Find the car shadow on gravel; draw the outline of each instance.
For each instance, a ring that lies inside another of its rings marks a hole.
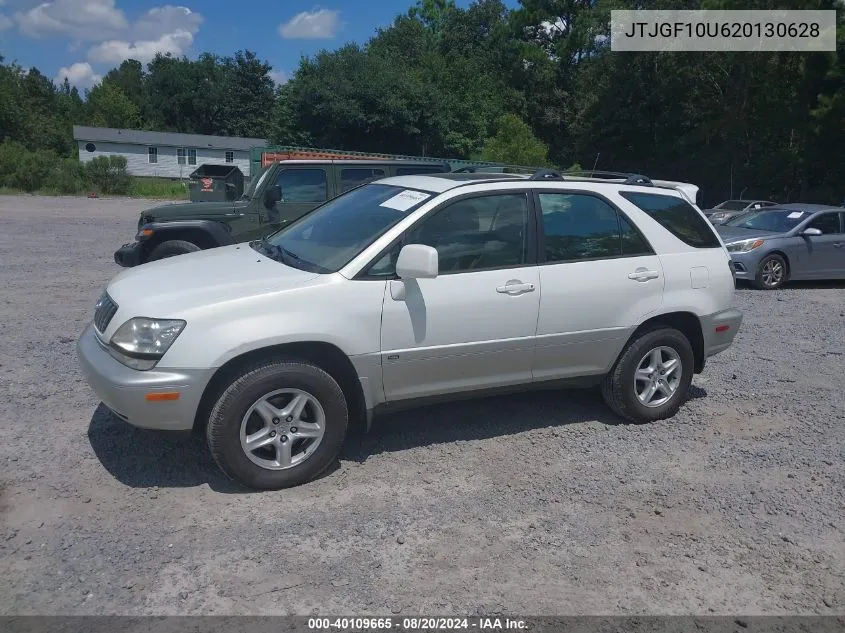
[[[538,391],[454,402],[388,414],[375,418],[371,431],[366,434],[356,433],[344,446],[340,459],[363,462],[370,456],[381,453],[400,451],[423,446],[507,436],[531,430],[581,423],[597,423],[609,426],[627,424],[611,412],[604,403],[598,389],[582,389]],[[696,386],[690,386],[689,400],[706,396],[706,390]]]
[[[369,434],[358,430],[351,432],[339,457],[341,461],[364,462],[370,456],[386,452],[396,452],[423,446],[507,436],[531,430],[580,423],[596,423],[613,426],[625,423],[609,411],[596,388],[529,392],[512,395],[473,399],[418,408],[377,417]],[[88,431],[90,444],[103,467],[122,484],[135,488],[167,488],[194,487],[206,484],[216,492],[234,494],[257,492],[228,479],[215,464],[202,437],[194,434],[138,429],[117,418],[101,403],[93,414]],[[699,387],[691,386],[689,399],[707,396],[706,392]],[[319,478],[328,477],[339,468],[336,460]]]
[[[104,405],[100,404],[93,414],[88,431],[89,441],[97,457],[105,469],[122,484],[135,488],[145,488],[160,487],[164,488],[195,487],[205,484],[218,493],[245,493],[253,491],[234,482],[219,470],[212,458],[203,437],[194,434],[138,429],[116,418]]]
[[[845,280],[802,280],[798,281],[789,281],[784,284],[780,290],[791,290],[789,289],[802,290],[819,289],[823,290],[828,289],[845,289]],[[767,294],[771,292],[777,293],[777,291],[765,291],[754,288],[750,283],[743,280],[736,286],[737,290],[742,290]]]

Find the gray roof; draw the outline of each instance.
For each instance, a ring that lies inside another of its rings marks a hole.
[[[799,210],[811,213],[826,211],[841,211],[843,207],[839,207],[827,205],[806,203],[784,203],[773,207],[769,207],[765,209],[760,209],[765,211],[772,210],[790,210],[795,211]]]
[[[73,125],[74,140],[85,141],[123,143],[151,146],[164,146],[219,149],[249,151],[251,147],[268,145],[266,139],[219,136],[123,129],[81,126]]]

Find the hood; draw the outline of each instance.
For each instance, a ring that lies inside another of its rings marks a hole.
[[[145,216],[151,216],[155,219],[196,218],[203,216],[223,215],[248,206],[248,200],[235,200],[237,201],[217,202],[194,202],[170,204],[162,205],[148,209],[141,213]]]
[[[268,258],[243,243],[171,257],[124,270],[112,279],[107,290],[118,306],[124,320],[136,316],[156,318],[182,318],[193,309],[207,309],[244,298],[276,293],[305,285],[320,275],[290,267]]]
[[[743,240],[763,238],[777,236],[782,236],[785,234],[778,232],[768,231],[757,229],[750,229],[740,228],[722,225],[717,225],[715,228],[726,244]]]

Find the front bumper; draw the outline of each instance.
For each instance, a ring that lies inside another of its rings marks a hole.
[[[106,406],[121,419],[136,427],[167,430],[189,430],[193,428],[196,413],[203,392],[215,370],[185,369],[157,369],[141,371],[130,368],[120,363],[109,354],[95,332],[93,325],[89,324],[79,339],[77,345],[77,355],[84,375],[89,385]],[[146,395],[157,392],[179,392],[178,400],[148,401]]]
[[[743,313],[735,307],[704,316],[700,320],[703,337],[704,358],[715,355],[730,347],[740,328],[743,318]]]
[[[139,242],[126,243],[114,253],[114,259],[117,264],[123,267],[133,267],[142,264],[143,244]]]
[[[755,279],[759,262],[763,253],[756,252],[760,249],[756,249],[745,253],[730,253],[732,264],[736,279],[748,281]]]

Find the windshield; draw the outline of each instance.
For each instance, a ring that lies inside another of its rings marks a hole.
[[[714,208],[727,211],[739,211],[744,209],[749,205],[748,201],[743,201],[729,200],[720,204]]]
[[[243,194],[242,198],[247,199],[251,199],[261,183],[265,180],[271,169],[274,166],[271,164],[264,168],[260,175],[253,179],[245,193]]]
[[[288,226],[268,237],[265,242],[270,246],[269,251],[277,250],[281,261],[292,266],[323,273],[335,272],[344,266],[385,232],[431,197],[432,193],[381,184],[367,184],[340,195]]]
[[[767,209],[767,210],[754,211],[734,218],[725,223],[726,226],[748,229],[753,229],[777,232],[787,232],[799,224],[808,215],[804,212],[800,211],[778,210]]]

